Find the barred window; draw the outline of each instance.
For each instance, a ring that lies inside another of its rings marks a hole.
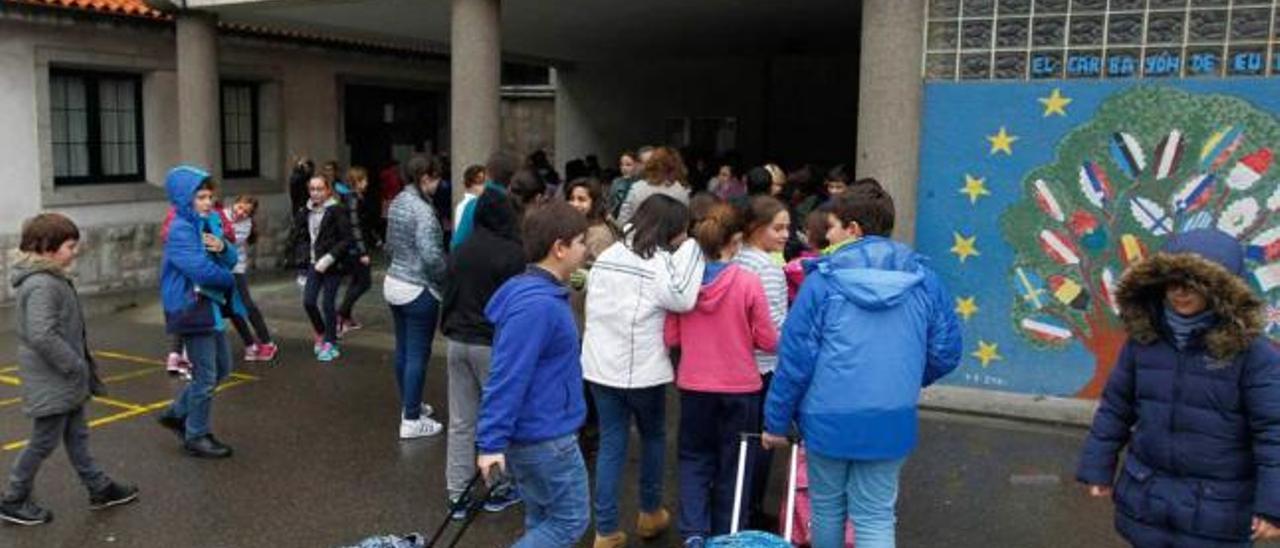
[[[225,178],[250,178],[259,176],[258,119],[258,86],[252,83],[238,82],[224,82],[221,86],[221,124],[223,171]]]

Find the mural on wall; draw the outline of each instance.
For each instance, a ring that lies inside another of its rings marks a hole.
[[[1247,246],[1251,281],[1268,303],[1269,335],[1280,335],[1280,168],[1273,168],[1273,153],[1280,145],[1280,83],[1263,80],[1170,81],[1159,85],[1130,83],[978,84],[930,84],[926,92],[917,241],[956,296],[956,310],[966,326],[966,361],[949,383],[1021,392],[1097,398],[1125,339],[1113,295],[1125,268],[1156,250],[1173,233],[1210,226],[1232,234]]]

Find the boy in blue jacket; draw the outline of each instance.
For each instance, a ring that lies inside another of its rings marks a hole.
[[[509,470],[526,503],[525,534],[513,546],[520,548],[570,547],[578,542],[589,525],[589,488],[586,467],[575,436],[585,417],[579,338],[565,283],[584,261],[587,223],[584,217],[565,202],[553,202],[532,211],[525,220],[522,234],[525,255],[535,261],[524,273],[505,282],[492,297],[484,312],[496,328],[492,356],[492,369],[483,394],[477,427],[478,467],[491,483],[503,470]]]
[[[213,208],[213,183],[210,175],[202,169],[183,165],[169,171],[165,188],[176,213],[165,245],[161,271],[161,294],[168,334],[180,336],[193,364],[191,381],[157,422],[182,437],[184,450],[192,456],[207,458],[223,458],[231,456],[232,450],[213,436],[209,429],[212,400],[217,385],[230,373],[231,357],[225,334],[224,311],[232,307],[235,284],[232,269],[237,262],[237,251],[223,239]]]
[[[809,272],[783,328],[778,367],[766,401],[763,442],[767,449],[787,444],[785,436],[796,422],[806,443],[813,517],[813,546],[821,548],[843,546],[846,518],[853,518],[859,548],[895,547],[895,507],[900,469],[916,443],[919,390],[952,371],[959,364],[962,342],[950,295],[925,260],[907,246],[889,239],[894,223],[893,199],[875,182],[852,187],[832,202],[833,214],[855,239],[808,265]]]

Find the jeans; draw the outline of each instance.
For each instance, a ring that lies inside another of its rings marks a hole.
[[[372,283],[371,274],[371,266],[363,264],[357,261],[352,267],[351,276],[351,281],[348,286],[338,310],[339,315],[344,318],[348,319],[352,318],[352,312],[356,303],[370,288]]]
[[[513,548],[557,548],[574,546],[582,537],[589,525],[589,482],[585,464],[575,435],[568,435],[556,439],[528,445],[512,445],[505,453],[507,467],[523,497],[525,508],[525,534],[513,544]]]
[[[812,509],[812,536],[814,548],[838,548],[844,545],[846,517],[851,517],[854,524],[857,548],[893,548],[895,544],[895,507],[898,493],[899,477],[905,459],[874,461],[860,461],[826,458],[811,452],[807,454],[809,485]]]
[[[308,271],[304,293],[304,307],[315,332],[323,336],[325,342],[337,344],[337,335],[336,298],[342,276],[331,272],[322,274],[313,270]],[[324,299],[323,306],[323,316],[318,302],[322,291]]]
[[[478,412],[484,386],[489,376],[492,350],[491,346],[470,344],[449,340],[447,353],[449,422],[447,437],[446,482],[450,497],[460,496],[475,473],[476,455],[475,441]]]
[[[596,486],[594,500],[597,534],[610,535],[619,531],[618,500],[618,483],[623,472],[627,457],[631,420],[634,415],[641,438],[640,509],[645,512],[654,512],[660,508],[663,496],[663,477],[666,442],[665,417],[666,385],[640,389],[621,389],[591,384],[590,389],[594,396],[599,418],[600,437],[596,463]]]
[[[678,524],[682,538],[728,534],[734,521],[733,509],[742,433],[759,432],[759,394],[722,394],[681,390],[681,415],[678,447],[680,504]],[[752,462],[749,458],[745,466],[743,499],[751,493]],[[738,519],[744,519],[749,511],[744,501]],[[744,530],[747,524],[738,521]]]
[[[30,440],[13,464],[9,479],[9,488],[6,495],[6,500],[23,500],[30,496],[38,470],[42,464],[56,449],[60,441],[64,444],[67,455],[73,467],[91,494],[106,488],[110,483],[109,479],[96,465],[88,450],[88,428],[84,407],[80,406],[74,410],[66,413],[35,418]]]
[[[185,436],[188,441],[195,440],[209,433],[210,417],[213,397],[218,384],[230,374],[231,364],[231,354],[224,332],[218,331],[206,334],[182,336],[191,363],[191,379],[165,414],[170,417],[185,418]]]
[[[272,342],[271,336],[262,314],[250,295],[248,279],[244,274],[234,274],[238,295],[246,311],[246,317],[232,315],[231,320],[246,347],[259,343],[268,344]],[[253,332],[250,331],[250,323],[252,326]]]
[[[407,421],[420,419],[427,364],[430,358],[438,316],[439,302],[425,289],[418,298],[406,305],[391,305],[395,332],[395,345],[394,362],[397,385],[400,392],[403,409],[402,415]]]

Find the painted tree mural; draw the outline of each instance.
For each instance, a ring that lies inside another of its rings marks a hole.
[[[1193,94],[1169,87],[1138,86],[1104,101],[1093,119],[1068,133],[1057,145],[1055,161],[1032,170],[1022,181],[1022,198],[1001,216],[1001,231],[1016,253],[1009,276],[1017,295],[1010,315],[1016,332],[1043,349],[1062,348],[1077,338],[1095,358],[1094,374],[1077,395],[1090,398],[1099,396],[1125,339],[1113,297],[1115,286],[1126,267],[1159,249],[1170,234],[1196,228],[1215,227],[1233,235],[1248,245],[1250,279],[1268,302],[1269,334],[1275,336],[1276,301],[1280,294],[1280,181],[1273,166],[1273,153],[1280,145],[1280,122],[1273,115],[1231,96]]]

